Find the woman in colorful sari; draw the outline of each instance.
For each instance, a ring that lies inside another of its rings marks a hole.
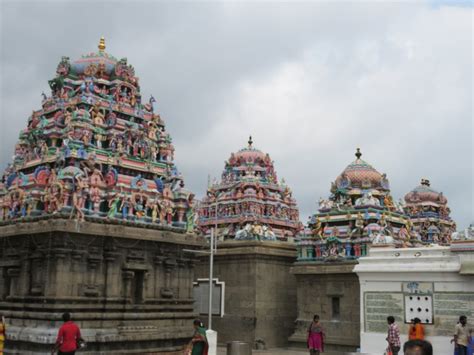
[[[312,322],[308,329],[308,336],[307,341],[308,347],[310,351],[310,355],[318,355],[324,351],[324,331],[322,326],[319,320],[319,315],[315,315]]]
[[[4,343],[6,336],[6,328],[5,319],[2,315],[0,322],[0,355],[3,355]]]
[[[208,355],[208,344],[206,336],[206,330],[203,326],[202,322],[197,318],[193,323],[195,331],[192,339],[191,340],[185,353],[187,355]]]

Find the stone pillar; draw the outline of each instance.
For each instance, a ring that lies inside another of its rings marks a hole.
[[[56,297],[60,295],[64,295],[71,296],[71,283],[70,276],[68,268],[69,264],[66,259],[66,258],[70,253],[72,251],[64,248],[56,247],[51,250],[48,262],[50,268],[48,277],[50,281],[49,285],[45,290],[45,296],[50,297]]]
[[[45,268],[46,263],[45,256],[41,253],[37,252],[30,255],[30,260],[31,270],[30,268],[31,276],[31,281],[29,291],[29,295],[36,296],[44,295],[46,281],[49,276]]]
[[[27,251],[24,251],[20,253],[21,266],[20,269],[19,282],[18,291],[18,295],[23,297],[28,295],[30,287],[31,260],[30,259]]]
[[[122,290],[122,295],[124,303],[130,303],[131,297],[131,286],[132,280],[134,276],[134,271],[124,270],[122,272],[123,285]]]
[[[104,254],[105,267],[104,274],[103,295],[106,300],[110,298],[116,299],[120,297],[121,293],[121,284],[122,284],[119,271],[118,261],[122,253],[111,251],[105,251]]]
[[[176,297],[179,298],[185,298],[186,289],[187,277],[187,265],[186,260],[180,258],[180,259],[177,260],[177,276],[176,274],[177,282],[177,287],[178,291]]]
[[[87,252],[84,250],[74,249],[71,253],[71,296],[78,296],[82,295],[81,285],[83,285],[85,281],[84,279],[86,268],[84,267],[85,261],[84,263],[85,258],[84,258]]]
[[[154,264],[154,298],[160,298],[161,296],[161,290],[164,286],[165,273],[163,271],[165,257],[162,255],[156,255],[153,260]]]
[[[173,286],[172,279],[172,274],[176,267],[176,260],[173,258],[167,258],[169,259],[165,259],[164,263],[165,269],[165,285],[161,290],[161,296],[164,298],[172,298],[176,296],[172,287]]]
[[[184,258],[185,266],[185,273],[184,286],[183,293],[182,297],[188,299],[193,297],[192,292],[193,288],[194,270],[194,262],[192,258],[186,258],[185,260]]]
[[[7,275],[10,279],[10,289],[8,293],[8,297],[12,297],[19,296],[19,290],[20,286],[19,282],[20,282],[19,278],[21,273],[21,271],[20,267],[11,267],[7,269]]]
[[[85,280],[84,290],[83,292],[85,296],[92,297],[97,297],[101,294],[98,286],[97,279],[100,266],[102,261],[102,257],[97,254],[92,254],[87,257],[87,277]]]

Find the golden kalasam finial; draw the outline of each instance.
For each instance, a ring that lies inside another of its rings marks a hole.
[[[253,142],[252,137],[253,136],[249,136],[248,145],[249,149],[253,148],[252,147]]]
[[[99,51],[102,52],[105,50],[106,46],[105,43],[105,39],[103,35],[100,39],[98,47]]]
[[[360,148],[357,148],[355,155],[357,159],[361,159],[360,158],[362,155],[361,151],[360,153]]]

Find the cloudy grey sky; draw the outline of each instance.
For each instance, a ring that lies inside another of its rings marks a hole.
[[[473,219],[473,22],[473,10],[468,1],[435,1],[426,2],[340,1],[287,3],[279,2],[142,2],[1,1],[1,66],[0,167],[2,171],[10,160],[17,137],[32,110],[40,108],[41,92],[50,92],[46,81],[52,78],[61,55],[73,58],[97,49],[98,38],[103,34],[107,41],[107,52],[119,58],[127,57],[139,76],[144,97],[153,94],[176,146],[176,161],[189,188],[200,197],[205,193],[208,175],[219,176],[230,153],[244,146],[250,133],[254,138],[254,145],[273,157],[279,176],[285,178],[298,202],[303,222],[316,210],[318,197],[328,195],[330,184],[354,158],[355,147],[360,147],[367,162],[388,175],[393,193],[397,199],[416,186],[422,177],[430,178],[432,187],[446,194],[458,227],[464,227]]]

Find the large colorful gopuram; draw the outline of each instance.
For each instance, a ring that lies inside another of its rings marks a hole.
[[[450,209],[447,204],[447,199],[442,192],[438,192],[430,186],[430,181],[426,179],[422,179],[420,185],[415,188],[403,197],[406,204],[404,208],[406,213],[410,218],[412,224],[411,233],[417,239],[425,243],[449,244],[451,238],[451,234],[456,231],[456,225],[450,216]]]
[[[4,173],[0,187],[0,313],[8,321],[6,352],[18,354],[44,354],[50,352],[60,326],[62,312],[68,311],[80,326],[90,354],[147,353],[179,354],[191,336],[191,323],[195,316],[193,305],[194,255],[184,253],[183,248],[199,248],[203,245],[193,232],[193,194],[184,189],[183,180],[173,162],[174,149],[162,119],[153,106],[153,97],[146,103],[142,101],[138,76],[125,58],[119,60],[105,52],[105,42],[102,37],[98,51],[73,61],[64,56],[57,68],[57,76],[50,81],[52,96],[43,95],[42,108],[32,112],[16,146],[13,162]]]
[[[200,205],[198,223],[201,230],[205,233],[209,233],[210,229],[217,226],[217,235],[222,236],[226,239],[233,238],[240,240],[286,240],[290,237],[294,237],[300,228],[299,213],[295,200],[290,189],[283,180],[279,182],[270,156],[255,148],[251,137],[249,138],[248,146],[231,155],[225,166],[220,182],[216,181],[208,185],[207,194]]]
[[[172,226],[184,228],[188,220],[188,229],[192,230],[193,215],[192,208],[193,194],[185,190],[182,178],[173,162],[174,149],[162,119],[154,110],[152,96],[147,103],[142,100],[138,78],[133,67],[127,63],[126,57],[119,60],[105,52],[105,42],[101,40],[98,52],[85,55],[81,58],[71,62],[68,57],[63,57],[57,68],[57,76],[49,82],[53,94],[49,98],[43,93],[42,109],[32,112],[15,148],[13,162],[4,173],[0,189],[0,221],[5,222],[59,214],[80,219],[102,219],[110,222],[117,221]]]
[[[313,215],[308,225],[308,229],[298,237],[298,260],[335,260],[347,258],[356,258],[367,254],[368,245],[373,243],[380,244],[408,245],[410,241],[410,236],[407,229],[407,219],[404,213],[402,204],[395,202],[390,193],[389,182],[386,175],[380,173],[368,163],[361,159],[362,153],[357,148],[356,160],[347,166],[331,185],[330,195],[328,199],[320,199],[319,204],[319,212]]]

